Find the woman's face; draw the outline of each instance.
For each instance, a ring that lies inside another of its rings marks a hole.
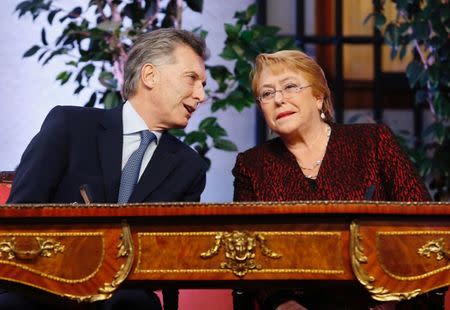
[[[258,85],[258,92],[257,97],[260,97],[259,104],[269,127],[276,133],[282,137],[286,137],[300,133],[316,122],[321,122],[319,110],[322,109],[323,99],[314,97],[312,93],[312,88],[310,83],[305,79],[301,73],[287,69],[276,73],[269,69],[264,69],[261,73]],[[272,91],[276,91],[274,95],[270,96]]]

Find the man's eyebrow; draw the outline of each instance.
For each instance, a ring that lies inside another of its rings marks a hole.
[[[194,71],[188,71],[187,74],[191,74],[195,76],[197,78],[195,79],[200,79],[199,75]],[[202,82],[202,84],[205,88],[206,85],[206,80]]]

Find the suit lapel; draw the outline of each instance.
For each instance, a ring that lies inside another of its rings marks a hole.
[[[179,141],[174,141],[174,138],[165,132],[161,137],[161,138],[155,151],[149,163],[143,173],[129,200],[131,202],[142,202],[155,190],[158,185],[164,181],[164,180],[175,167],[179,159],[177,155],[177,149],[178,151],[177,142]]]
[[[99,122],[100,124],[97,135],[98,143],[98,148],[100,163],[103,174],[106,197],[106,202],[116,203],[119,189],[121,172],[122,148],[123,140],[122,110],[122,106],[104,112],[105,117]]]

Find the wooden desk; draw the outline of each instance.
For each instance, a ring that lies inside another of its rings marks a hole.
[[[174,203],[170,204],[88,205],[0,205],[0,279],[26,284],[58,295],[85,302],[109,298],[119,285],[146,285],[155,288],[225,287],[229,288],[274,287],[297,287],[303,283],[358,283],[375,300],[381,301],[410,299],[427,292],[450,285],[450,203],[411,203],[333,202],[320,202],[213,204]]]

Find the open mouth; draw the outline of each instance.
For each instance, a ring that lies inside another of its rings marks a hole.
[[[184,108],[188,111],[189,114],[192,114],[195,110],[196,109],[186,104],[183,104]]]
[[[286,112],[284,112],[277,114],[276,119],[277,120],[291,115],[295,113],[296,112],[288,111]]]

